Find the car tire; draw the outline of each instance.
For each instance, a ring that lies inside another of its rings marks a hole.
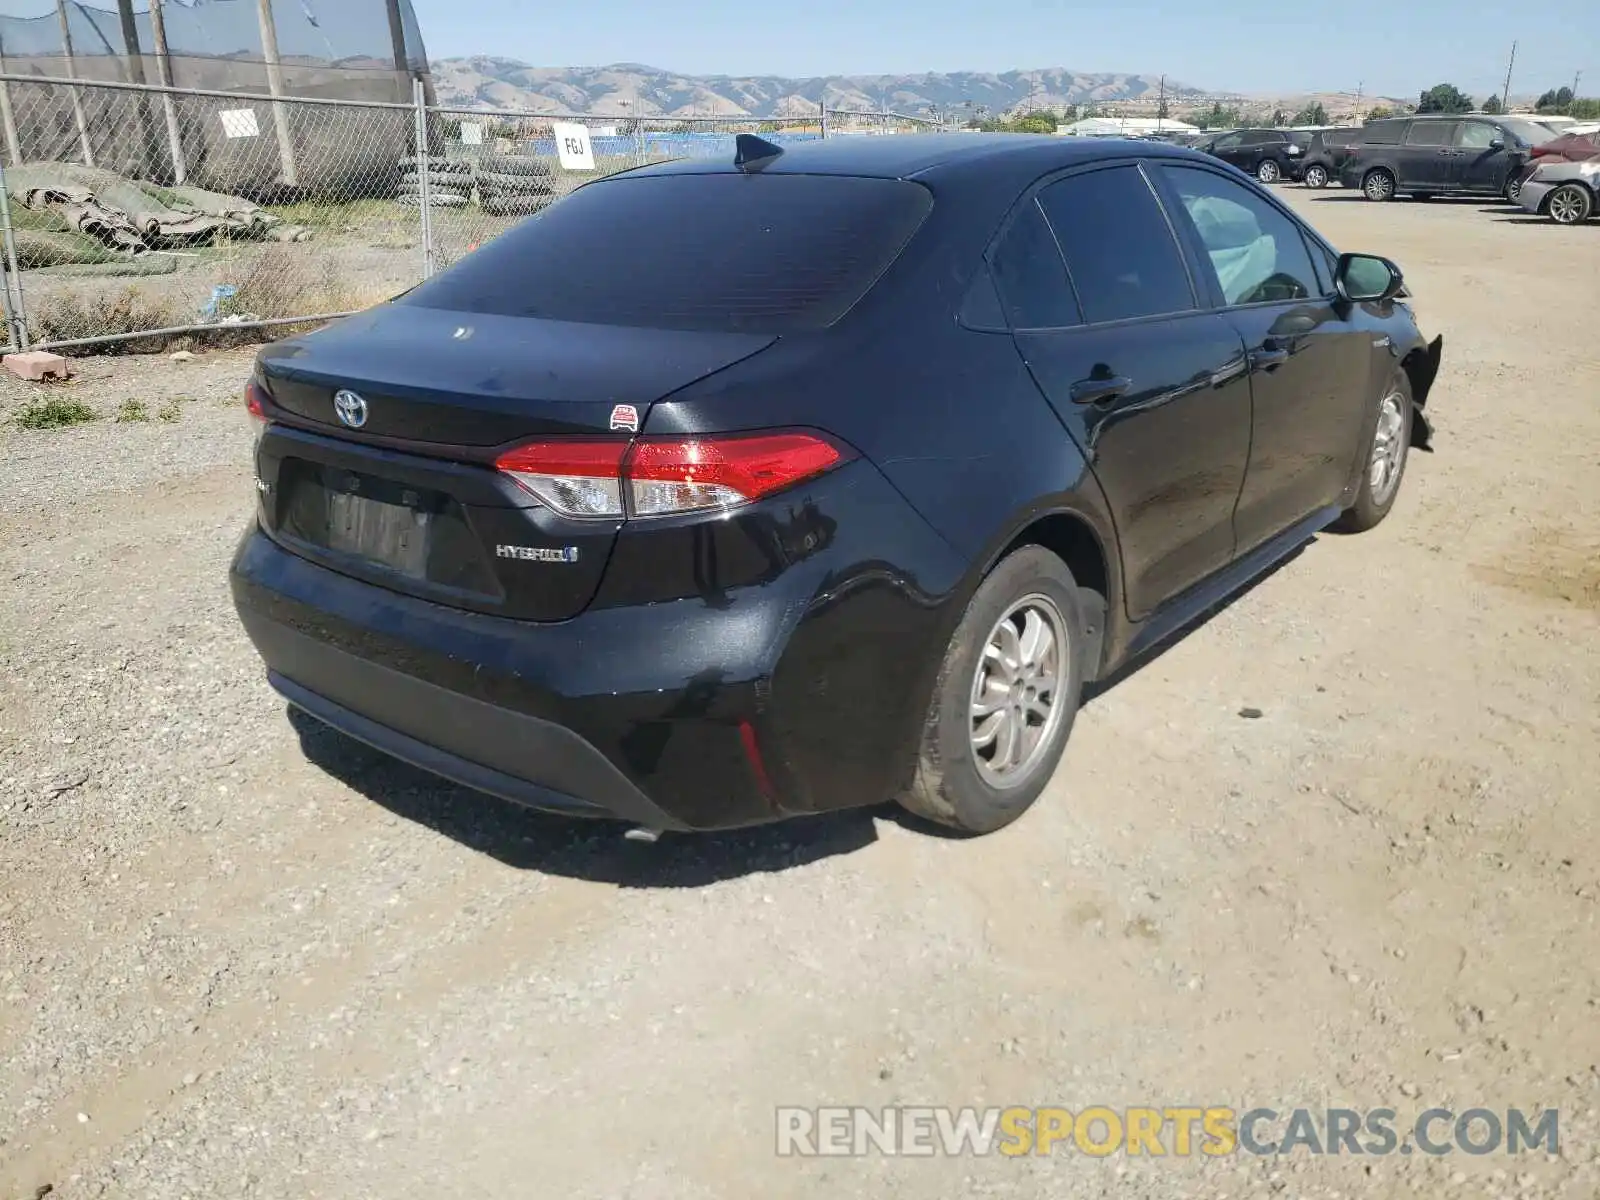
[[[1546,212],[1554,222],[1565,225],[1579,225],[1588,220],[1593,214],[1595,206],[1595,195],[1589,188],[1579,183],[1566,183],[1552,191],[1545,201]]]
[[[1323,189],[1329,184],[1329,174],[1327,169],[1319,164],[1314,164],[1304,169],[1303,182],[1306,187],[1314,189]]]
[[[416,157],[404,157],[399,160],[399,167],[402,172],[414,175],[424,161],[431,174],[467,175],[471,173],[471,164],[465,161],[433,157],[423,160]]]
[[[537,177],[551,177],[554,173],[549,162],[535,157],[523,155],[490,155],[478,162],[478,169],[480,173]]]
[[[524,196],[538,195],[553,196],[555,189],[555,180],[544,177],[522,176],[493,173],[482,173],[476,178],[481,192],[488,194]]]
[[[1005,557],[978,586],[949,645],[934,688],[912,785],[897,798],[904,807],[919,816],[969,834],[989,833],[1011,823],[1030,807],[1050,781],[1068,740],[1082,693],[1085,601],[1069,568],[1057,555],[1030,544]],[[980,706],[996,706],[1002,688],[1006,697],[987,715]],[[996,762],[1008,749],[1017,761]],[[1013,646],[1010,660],[1001,648]],[[1033,642],[1031,665],[1026,643]]]
[[[1257,166],[1255,174],[1259,182],[1265,185],[1269,185],[1278,182],[1282,177],[1282,172],[1276,161],[1271,159],[1263,159]]]
[[[443,190],[467,192],[472,187],[472,175],[431,171],[425,176],[430,187]],[[413,172],[401,172],[401,187],[416,190],[419,186],[421,176]]]
[[[1354,503],[1333,523],[1333,530],[1344,533],[1366,532],[1382,522],[1392,508],[1399,491],[1408,459],[1413,416],[1413,398],[1409,379],[1403,370],[1397,370],[1382,393],[1377,420],[1363,459],[1361,481]]]
[[[1386,169],[1380,168],[1368,172],[1362,179],[1362,191],[1367,200],[1375,202],[1384,202],[1392,200],[1395,195],[1396,180],[1393,174]]]
[[[1520,203],[1520,196],[1522,181],[1518,176],[1513,176],[1508,181],[1503,192],[1504,198],[1511,204],[1516,205]]]

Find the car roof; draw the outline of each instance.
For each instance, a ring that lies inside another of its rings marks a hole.
[[[1040,135],[965,133],[840,136],[786,146],[782,154],[758,169],[767,174],[847,175],[893,179],[911,179],[934,174],[946,177],[1003,170],[1005,175],[1033,172],[1034,176],[1057,168],[1130,156],[1200,158],[1195,152],[1163,142],[1117,138],[1081,138]],[[738,170],[731,154],[724,157],[685,159],[647,166],[626,174],[631,177],[665,174],[701,174],[728,173]]]

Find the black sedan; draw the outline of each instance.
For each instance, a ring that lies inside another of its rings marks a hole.
[[[1387,259],[1339,253],[1258,185],[1205,155],[1156,143],[954,134],[830,140],[784,150],[745,135],[728,160],[663,163],[589,184],[395,301],[263,351],[246,399],[256,422],[257,513],[231,567],[235,605],[280,694],[332,727],[437,774],[536,808],[630,821],[641,835],[742,825],[898,799],[917,813],[966,831],[996,830],[1027,810],[1056,770],[1084,687],[1137,658],[1328,526],[1364,531],[1391,511],[1439,364],[1440,340],[1423,341]]]

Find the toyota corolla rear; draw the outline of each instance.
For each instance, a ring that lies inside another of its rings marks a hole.
[[[242,541],[231,574],[237,608],[276,688],[294,705],[353,736],[438,774],[535,807],[627,820],[652,829],[727,827],[833,806],[838,786],[889,794],[894,766],[869,753],[874,736],[915,723],[909,700],[883,702],[864,674],[921,650],[930,633],[928,605],[882,564],[885,544],[927,562],[949,552],[840,430],[786,418],[796,407],[751,405],[737,421],[697,419],[696,397],[753,374],[793,397],[805,393],[804,370],[776,364],[831,352],[828,333],[875,286],[928,216],[932,197],[918,184],[892,179],[667,171],[591,184],[395,302],[263,352],[247,400],[257,424],[257,521]],[[840,658],[861,635],[874,643],[858,667]],[[670,429],[650,416],[672,398]]]

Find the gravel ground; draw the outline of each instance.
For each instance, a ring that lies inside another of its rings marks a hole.
[[[224,568],[252,505],[241,389],[250,355],[80,361],[70,391],[107,419],[64,431],[0,434],[0,1197],[356,1197],[514,1195],[657,1198],[1006,1196],[1595,1196],[1600,1188],[1600,851],[1595,814],[1600,708],[1600,351],[1593,336],[1600,226],[1562,230],[1477,204],[1384,204],[1290,189],[1291,200],[1342,245],[1390,254],[1407,267],[1425,329],[1447,334],[1445,368],[1434,393],[1437,453],[1414,456],[1395,515],[1369,536],[1324,538],[1085,709],[1053,787],[1027,819],[971,842],[929,836],[884,810],[732,836],[625,844],[609,829],[546,819],[437,782],[285,715],[227,604]],[[1427,1107],[1559,1108],[1560,1155],[1377,1157],[793,1159],[774,1156],[774,1106],[847,1104],[1393,1106],[1405,1121]],[[179,397],[177,420],[117,425],[110,415],[135,396],[155,408]],[[0,383],[0,422],[34,391]]]

